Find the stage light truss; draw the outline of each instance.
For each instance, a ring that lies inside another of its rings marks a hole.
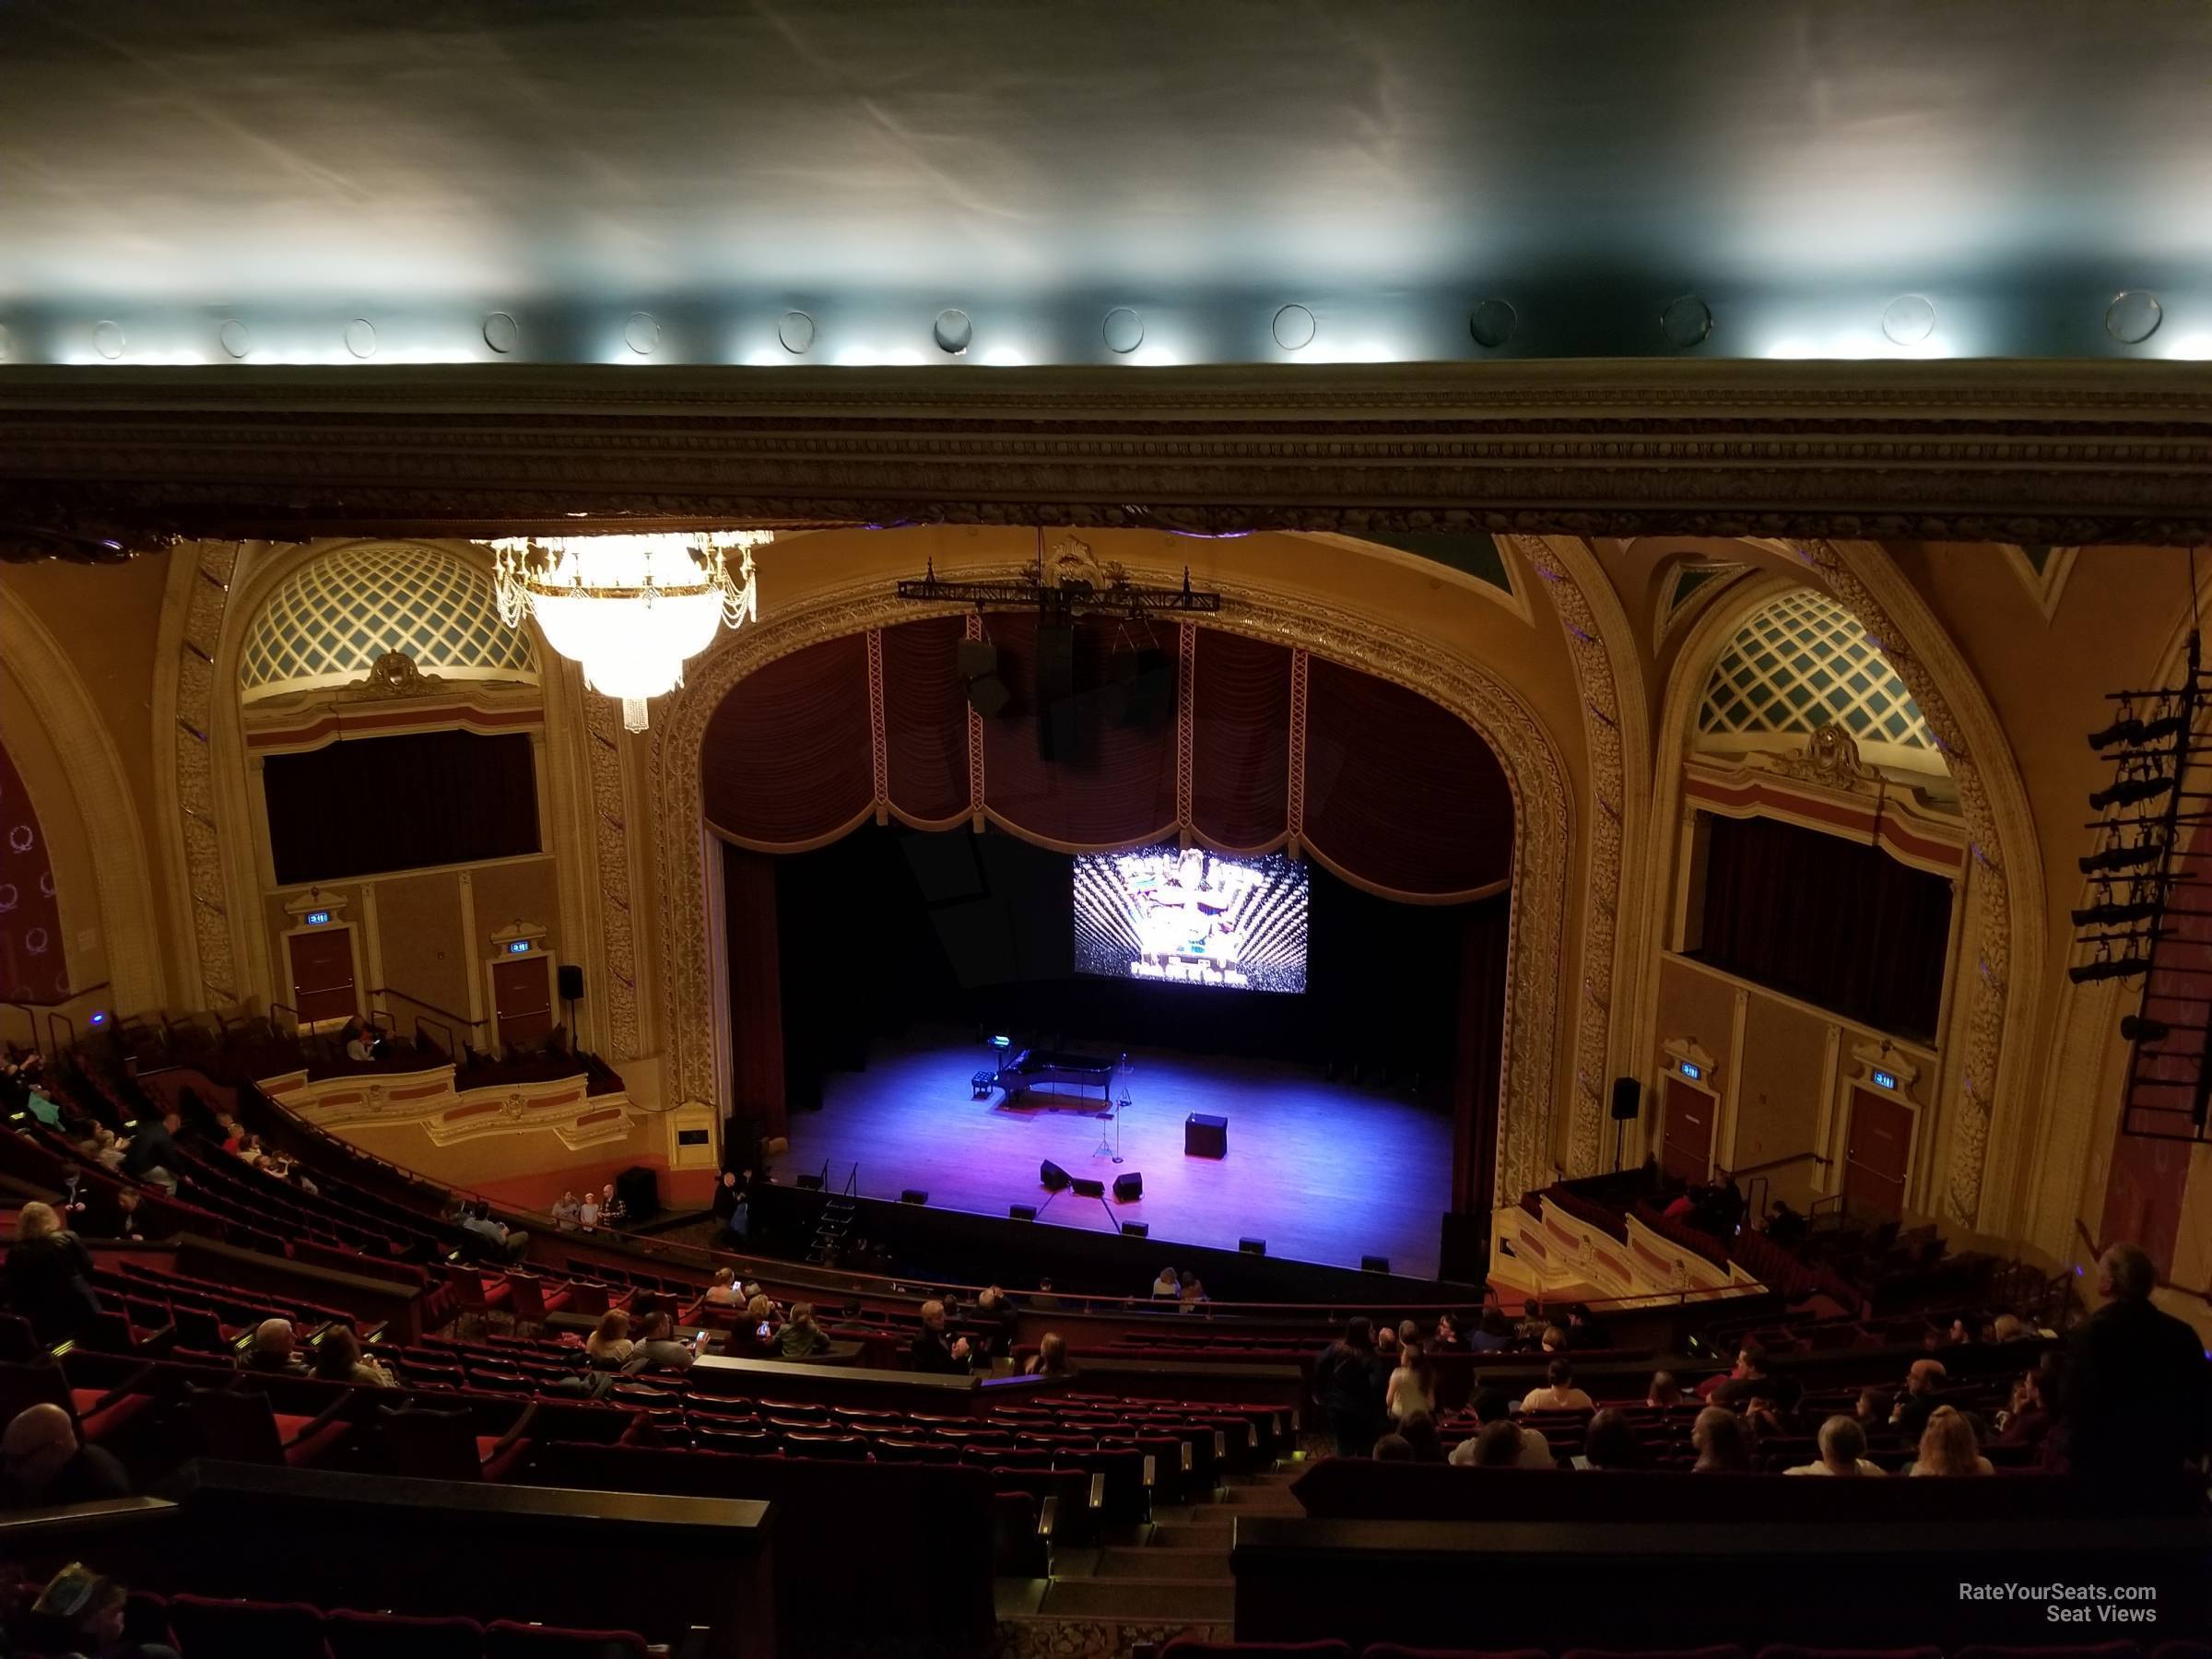
[[[2113,761],[2112,782],[2089,796],[2095,845],[2077,864],[2093,883],[2089,903],[2073,911],[2077,946],[2089,953],[2068,971],[2077,983],[2142,976],[2137,1007],[2121,1021],[2121,1034],[2131,1045],[2122,1133],[2150,1138],[2206,1142],[2212,1107],[2212,792],[2201,764],[2212,756],[2212,679],[2203,665],[2200,637],[2191,632],[2182,683],[2161,690],[2113,692],[2116,718],[2088,740]]]
[[[1087,577],[1064,577],[1049,582],[1034,571],[1018,578],[989,581],[966,581],[936,577],[932,562],[922,578],[899,581],[896,591],[898,598],[924,603],[971,605],[979,608],[1034,608],[1043,613],[1065,617],[1087,613],[1116,614],[1130,617],[1176,613],[1212,614],[1222,609],[1219,593],[1193,588],[1187,569],[1181,587],[1166,588],[1139,584],[1115,574],[1098,582]]]

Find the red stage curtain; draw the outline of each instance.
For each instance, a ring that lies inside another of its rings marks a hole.
[[[786,1130],[783,1037],[781,1001],[777,891],[774,855],[727,845],[724,848],[724,904],[732,1040],[731,1113],[753,1120],[762,1136],[781,1136]]]
[[[541,850],[532,739],[524,734],[488,735],[457,729],[336,741],[307,752],[269,755],[262,767],[275,879],[288,885],[532,853]]]
[[[799,846],[834,836],[866,812],[873,799],[872,744],[865,634],[829,641],[772,662],[739,681],[715,711],[705,733],[701,757],[702,808],[709,824],[727,836],[762,846]]]
[[[1019,834],[1047,845],[1075,849],[1121,845],[1171,833],[1175,817],[1175,739],[1172,696],[1164,700],[1162,718],[1147,728],[1128,727],[1110,719],[1104,687],[1107,655],[1121,640],[1124,624],[1112,618],[1087,618],[1076,624],[1071,755],[1047,762],[1039,756],[1035,688],[1037,618],[1031,613],[1003,613],[988,618],[988,632],[999,649],[1000,669],[1017,696],[1006,715],[984,723],[985,798],[993,814]],[[1173,635],[1166,634],[1171,666]]]
[[[955,653],[965,626],[963,618],[935,618],[897,626],[882,630],[883,682],[889,801],[907,820],[924,826],[942,825],[963,815],[969,806],[967,700]]]
[[[1507,879],[1512,867],[1513,810],[1509,784],[1487,743],[1465,723],[1420,695],[1341,665],[1312,658],[1309,677],[1305,837],[1316,853],[1353,878],[1390,894],[1432,898],[1471,892]]]
[[[1194,677],[1193,821],[1197,833],[1225,849],[1257,849],[1277,845],[1287,830],[1291,653],[1287,646],[1210,629],[1199,630]]]
[[[1926,1040],[1935,1035],[1948,944],[1951,890],[1947,878],[1907,866],[1865,842],[1769,818],[1735,818],[1710,817],[1701,938],[1695,955],[1720,969],[1899,1035]]]
[[[4,746],[0,746],[0,1000],[44,1004],[66,998],[69,993],[55,880],[41,824],[20,776]]]
[[[1511,895],[1500,894],[1469,905],[1464,910],[1454,1088],[1454,1208],[1486,1214],[1495,1206],[1496,1141],[1500,1108]]]

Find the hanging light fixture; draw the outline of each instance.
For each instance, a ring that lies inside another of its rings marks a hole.
[[[497,601],[503,621],[517,627],[526,612],[534,617],[553,651],[580,664],[588,686],[622,702],[625,729],[637,733],[648,727],[648,700],[682,686],[684,664],[710,645],[720,623],[735,629],[758,617],[758,590],[751,549],[774,539],[770,531],[720,531],[674,534],[594,535],[495,539]],[[728,558],[733,551],[739,559],[734,574]]]

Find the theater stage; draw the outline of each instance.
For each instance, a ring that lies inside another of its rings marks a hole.
[[[1095,1153],[1104,1130],[1098,1100],[1035,1092],[1020,1104],[972,1098],[970,1077],[992,1060],[974,1041],[936,1031],[878,1046],[866,1071],[829,1074],[821,1111],[792,1114],[788,1152],[776,1159],[779,1182],[829,1166],[829,1187],[839,1190],[856,1162],[861,1196],[895,1200],[909,1186],[927,1191],[931,1206],[1002,1217],[1014,1203],[1040,1206],[1039,1223],[1109,1231],[1124,1219],[1147,1222],[1163,1265],[1173,1261],[1176,1241],[1234,1251],[1241,1237],[1265,1238],[1269,1255],[1357,1268],[1363,1254],[1387,1255],[1395,1273],[1433,1278],[1438,1267],[1440,1217],[1449,1203],[1453,1124],[1443,1104],[1418,1105],[1387,1091],[1324,1079],[1309,1068],[1248,1059],[1133,1051],[1114,1087],[1133,1101],[1121,1122],[1123,1165]],[[1065,1190],[1048,1200],[1037,1170],[1047,1158],[1079,1178],[1141,1172],[1143,1198],[1110,1207]],[[1183,1155],[1183,1118],[1193,1112],[1229,1117],[1229,1157],[1219,1160]]]

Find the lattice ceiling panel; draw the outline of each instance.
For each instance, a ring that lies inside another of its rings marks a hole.
[[[1838,722],[1859,741],[1924,752],[1936,763],[1940,755],[1924,718],[1907,688],[1853,618],[1830,597],[1802,588],[1782,595],[1749,618],[1717,660],[1699,708],[1698,733],[1714,736],[1771,733],[1803,733]]]
[[[306,689],[342,686],[361,680],[378,657],[396,649],[408,654],[422,673],[454,679],[537,681],[535,650],[527,634],[500,621],[490,578],[454,554],[415,544],[369,543],[341,548],[300,567],[273,592],[250,630],[241,663],[241,699],[247,702]]]

